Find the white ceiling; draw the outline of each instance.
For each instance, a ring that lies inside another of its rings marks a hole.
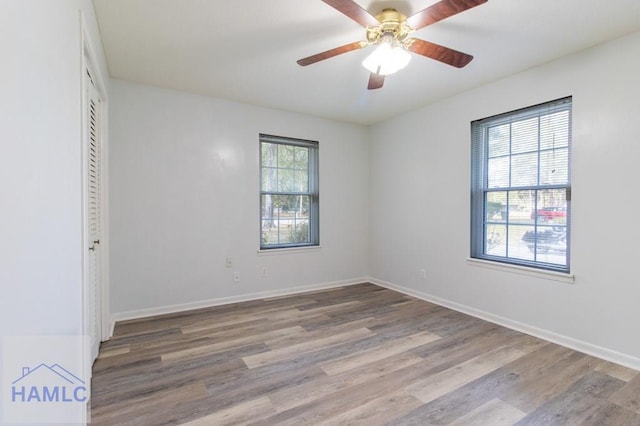
[[[300,112],[342,121],[371,124],[591,46],[640,30],[640,0],[493,0],[420,30],[412,35],[474,55],[474,59],[466,68],[457,69],[415,54],[407,68],[387,78],[382,89],[371,91],[366,89],[369,73],[360,63],[373,47],[348,53],[305,67],[295,64],[298,59],[352,42],[364,40],[365,32],[359,25],[320,0],[93,0],[100,28],[111,77],[279,109]],[[433,4],[435,0],[390,1],[357,0],[358,4],[375,15],[386,7],[392,7],[409,16]]]

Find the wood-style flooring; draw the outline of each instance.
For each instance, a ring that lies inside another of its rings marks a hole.
[[[113,338],[103,344],[93,370],[91,415],[94,425],[155,425],[174,424],[205,425],[249,424],[264,425],[483,425],[640,425],[640,373],[521,333],[374,285],[367,283],[329,290],[241,303],[117,323]]]

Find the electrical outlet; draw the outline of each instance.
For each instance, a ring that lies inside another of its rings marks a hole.
[[[267,267],[263,265],[263,266],[260,267],[260,276],[263,277],[263,278],[268,276],[268,271]]]
[[[420,269],[419,271],[419,275],[420,279],[426,279],[426,270],[424,269]]]
[[[227,257],[225,261],[226,267],[227,268],[232,268],[233,266],[233,258],[231,257]]]
[[[240,273],[238,272],[234,272],[233,275],[233,280],[235,283],[240,282]]]

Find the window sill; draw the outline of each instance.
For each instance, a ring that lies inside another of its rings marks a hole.
[[[569,284],[573,284],[576,277],[572,274],[539,269],[523,266],[507,264],[480,259],[472,258],[467,258],[467,264],[476,267],[481,267],[506,272],[512,273],[561,282]]]
[[[292,247],[269,249],[261,249],[257,250],[258,256],[279,255],[297,253],[309,252],[313,252],[320,251],[322,247],[320,246],[302,246],[300,247]]]

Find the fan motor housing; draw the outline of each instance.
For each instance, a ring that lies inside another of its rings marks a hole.
[[[380,23],[380,25],[371,28],[367,28],[367,39],[370,43],[374,43],[378,42],[381,36],[390,33],[397,42],[402,42],[412,30],[405,24],[406,17],[395,9],[387,8],[375,17]]]

